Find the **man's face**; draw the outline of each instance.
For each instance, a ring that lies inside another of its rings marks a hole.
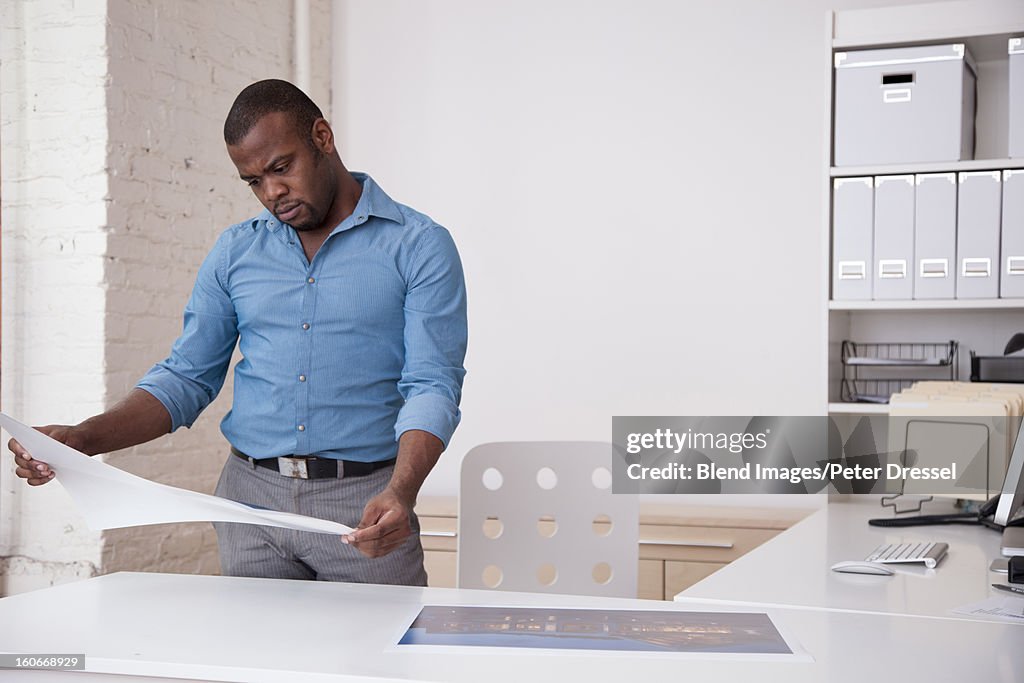
[[[228,152],[242,179],[249,185],[259,201],[281,221],[290,225],[297,231],[314,230],[321,227],[334,201],[336,185],[331,166],[320,142],[315,152],[309,137],[300,137],[290,115],[284,112],[272,112],[261,117],[239,144],[228,146]]]

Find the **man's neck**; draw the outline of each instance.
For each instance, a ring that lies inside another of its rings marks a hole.
[[[361,197],[363,189],[362,184],[342,166],[339,176],[339,185],[335,200],[321,229],[328,234],[343,221],[352,215]]]
[[[322,225],[317,229],[298,232],[299,238],[308,261],[311,262],[320,248],[334,229],[343,221],[352,215],[361,197],[362,189],[362,184],[343,168],[340,174],[340,186],[334,202]]]

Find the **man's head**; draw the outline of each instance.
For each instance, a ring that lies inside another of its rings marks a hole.
[[[261,203],[282,221],[300,231],[321,229],[334,203],[338,185],[339,172],[344,170],[334,145],[333,134],[318,107],[299,89],[286,81],[267,79],[250,85],[239,94],[229,112],[224,125],[224,135],[229,154],[243,180],[247,182]]]

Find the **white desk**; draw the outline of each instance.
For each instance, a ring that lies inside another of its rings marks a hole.
[[[458,590],[230,578],[205,576],[119,573],[0,600],[0,649],[7,652],[86,653],[88,670],[99,673],[259,682],[390,680],[493,682],[572,680],[581,682],[690,680],[863,683],[866,679],[951,681],[955,680],[1014,681],[1024,675],[1024,648],[1020,648],[1022,630],[1002,624],[810,609],[767,609],[777,626],[793,635],[814,658],[814,662],[712,661],[644,653],[613,655],[569,651],[556,655],[519,650],[477,655],[403,652],[393,649],[399,633],[425,603],[614,608],[629,609],[741,611],[745,606],[692,602],[686,605],[666,602]],[[42,672],[2,673],[3,680],[87,680],[94,677]]]
[[[677,602],[690,600],[846,610],[961,619],[972,618],[950,613],[951,609],[1001,594],[990,587],[993,582],[1006,583],[1006,575],[988,572],[991,560],[1000,556],[1000,533],[985,527],[957,525],[888,528],[868,526],[867,519],[892,516],[891,510],[880,508],[876,497],[865,497],[856,502],[833,503],[676,596]],[[911,541],[944,541],[950,544],[948,556],[934,569],[892,566],[897,575],[889,577],[838,573],[829,570],[834,563],[844,560],[862,560],[879,544]],[[926,513],[945,513],[942,507],[933,503],[926,505]]]

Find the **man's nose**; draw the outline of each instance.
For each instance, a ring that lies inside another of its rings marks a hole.
[[[272,179],[268,179],[263,182],[264,195],[266,199],[273,202],[288,194],[288,189],[286,184]]]

